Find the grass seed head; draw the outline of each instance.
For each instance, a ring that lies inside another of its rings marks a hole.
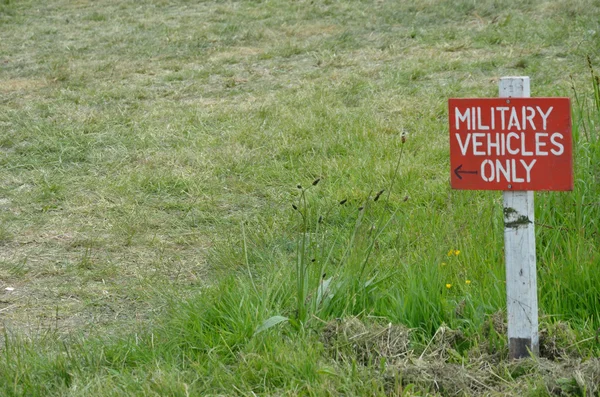
[[[404,144],[406,142],[406,138],[408,134],[406,130],[403,130],[401,134],[401,143]]]

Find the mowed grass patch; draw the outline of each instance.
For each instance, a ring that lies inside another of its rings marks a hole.
[[[576,142],[576,191],[537,194],[539,291],[546,358],[586,358],[597,354],[597,238],[598,90],[589,66],[598,64],[598,7],[592,2],[445,2],[273,1],[228,2],[143,1],[52,2],[12,1],[0,4],[0,310],[5,334],[2,387],[6,395],[136,394],[161,395],[212,394],[375,394],[477,391],[561,390],[566,393],[593,391],[594,362],[559,373],[544,365],[513,368],[504,362],[506,345],[499,313],[505,306],[501,196],[493,192],[454,192],[448,187],[447,102],[448,97],[496,96],[499,76],[530,75],[533,96],[572,96]],[[395,353],[377,341],[390,322],[410,328],[407,350]],[[358,352],[348,346],[353,331],[370,334]],[[482,372],[461,373],[458,383],[447,383],[457,364]],[[306,269],[305,290],[299,296],[297,268]],[[254,335],[272,317],[290,319]],[[437,360],[442,367],[406,367],[405,357],[427,366]]]

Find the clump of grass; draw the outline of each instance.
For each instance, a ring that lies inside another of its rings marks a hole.
[[[290,318],[279,315],[269,318],[256,331],[261,332],[284,321],[289,321],[297,328],[303,328],[316,318],[321,320],[336,316],[342,317],[354,313],[369,311],[369,302],[374,299],[372,295],[381,281],[369,261],[373,249],[382,230],[367,217],[371,203],[377,203],[385,190],[381,190],[351,211],[355,221],[347,237],[332,235],[325,229],[330,217],[339,207],[343,208],[348,203],[347,199],[336,201],[324,211],[310,202],[309,191],[320,182],[320,178],[313,181],[308,188],[297,186],[300,191],[298,204],[292,204],[292,208],[299,218],[294,277],[296,305],[294,316]]]
[[[349,200],[345,198],[332,205],[324,212],[318,207],[311,205],[308,195],[310,189],[318,185],[322,178],[315,178],[307,188],[297,184],[300,194],[297,204],[292,203],[292,208],[299,217],[299,236],[296,246],[295,276],[296,308],[294,318],[278,315],[268,318],[256,331],[261,332],[283,322],[290,321],[295,328],[303,328],[309,320],[316,318],[323,321],[334,316],[341,317],[372,311],[371,304],[378,299],[375,292],[381,283],[392,275],[375,270],[371,261],[371,256],[380,236],[396,214],[387,214],[385,210],[379,212],[378,218],[369,217],[371,206],[376,204],[386,190],[382,189],[362,202],[352,213],[355,221],[343,248],[339,250],[340,236],[334,236],[334,242],[326,241],[327,231],[321,230],[337,207],[345,206]],[[397,178],[403,151],[401,150],[390,183],[390,191]],[[404,132],[400,137],[403,149],[406,138]]]
[[[385,324],[375,321],[371,324],[367,324],[355,317],[331,320],[325,324],[321,331],[321,338],[326,349],[332,356],[334,360],[351,364],[354,359],[363,366],[376,365],[381,362],[392,364],[404,359],[412,354],[412,343],[410,335],[411,330],[402,325],[389,323]]]

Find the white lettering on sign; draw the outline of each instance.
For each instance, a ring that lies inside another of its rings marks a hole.
[[[535,158],[529,163],[522,159],[517,160],[515,159],[507,159],[503,160],[497,159],[494,161],[487,159],[481,163],[480,173],[482,178],[485,182],[520,182],[531,182],[531,171],[537,160]]]
[[[498,130],[502,131],[517,130],[523,130],[529,127],[535,131],[540,126],[543,131],[547,131],[547,121],[553,109],[553,105],[544,110],[538,106],[523,106],[519,107],[515,106],[498,106],[489,108],[475,107],[468,107],[462,110],[457,108],[455,110],[455,126],[456,130],[460,130],[475,131]],[[489,119],[490,125],[484,123],[482,119]],[[483,115],[490,117],[481,117]],[[495,121],[498,120],[498,125]]]
[[[564,138],[563,134],[559,133],[556,133],[552,135],[551,139],[551,143],[557,146],[558,150],[552,149],[551,148],[551,153],[555,155],[555,156],[559,156],[563,154],[564,152],[564,148],[563,144],[560,143],[555,141],[559,136],[562,141]]]
[[[523,156],[527,157],[538,156],[548,156],[548,151],[547,147],[550,146],[550,152],[557,157],[564,153],[564,146],[561,142],[564,138],[563,134],[556,132],[551,134],[544,132],[535,132],[535,143],[527,142],[525,138],[526,132],[509,132],[508,134],[472,132],[464,134],[455,133],[462,155],[471,154],[475,156],[505,156],[506,154]]]
[[[542,117],[543,119],[543,130],[546,130],[547,126],[547,119],[553,109],[553,107],[552,106],[548,108],[548,110],[546,114],[543,113],[539,106],[536,106],[536,108]]]

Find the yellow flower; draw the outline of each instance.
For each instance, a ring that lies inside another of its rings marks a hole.
[[[454,250],[452,249],[450,249],[447,254],[448,257],[452,256],[454,252]]]
[[[454,250],[454,255],[457,256],[460,254],[460,250]]]
[[[441,265],[441,266],[445,266],[448,264],[446,262],[442,262]]]
[[[471,283],[471,280],[467,279],[466,281],[465,279],[465,283],[468,285],[472,284]]]
[[[452,287],[452,284],[448,283],[447,285],[446,283],[446,288],[449,289]]]

